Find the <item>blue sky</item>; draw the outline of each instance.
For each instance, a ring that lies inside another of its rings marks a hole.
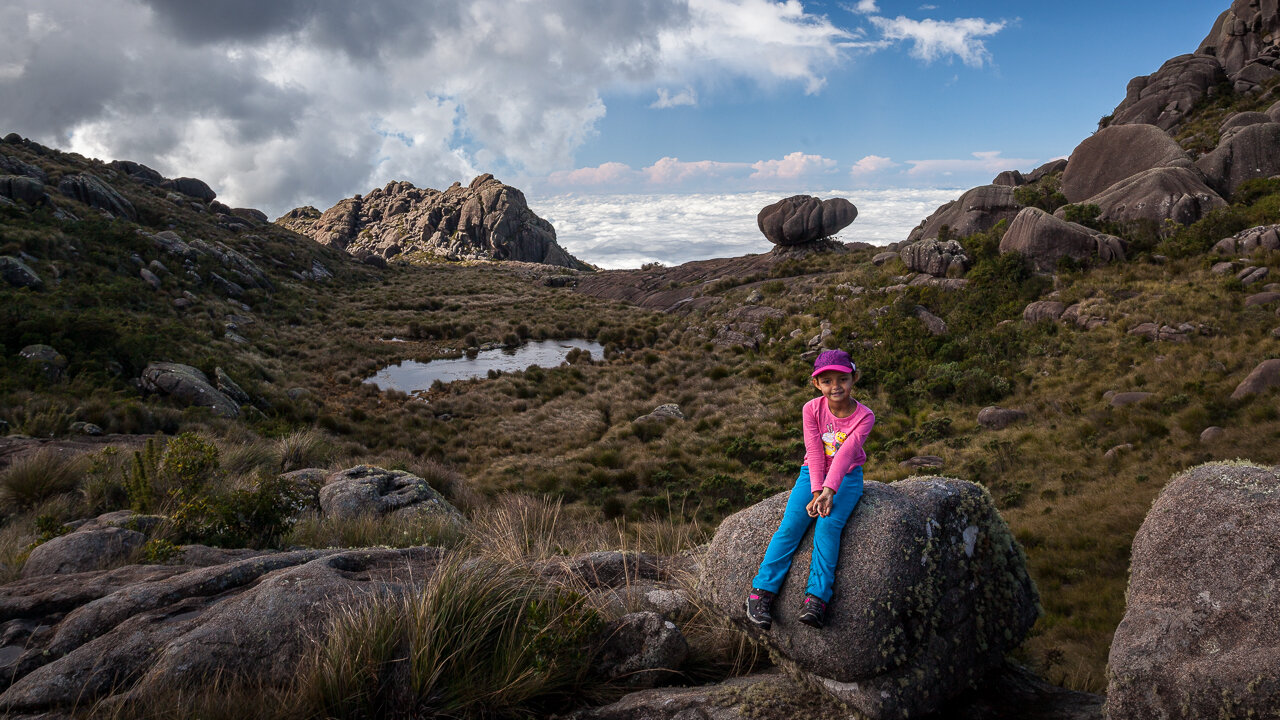
[[[1123,97],[1127,81],[1198,45],[1228,1],[1150,0],[1039,3],[864,0],[381,0],[359,4],[344,0],[94,0],[0,0],[0,129],[93,157],[141,161],[170,176],[199,176],[230,205],[257,207],[274,217],[305,203],[322,208],[396,179],[438,189],[489,171],[589,232],[592,195],[608,195],[612,207],[630,197],[637,209],[618,218],[650,218],[664,207],[695,218],[698,206],[679,197],[898,188],[954,190],[988,182],[999,170],[1032,166],[1070,152]],[[881,206],[880,217],[911,213],[935,196],[913,195],[911,206]],[[884,241],[899,230],[883,224],[876,237]],[[903,215],[896,221],[909,228],[920,219]]]

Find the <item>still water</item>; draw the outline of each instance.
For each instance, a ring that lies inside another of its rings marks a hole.
[[[554,367],[562,363],[572,348],[588,351],[593,359],[603,358],[603,345],[590,341],[573,339],[529,342],[517,348],[481,351],[476,356],[434,360],[427,362],[407,360],[384,368],[365,380],[383,390],[393,389],[412,394],[427,389],[437,380],[446,383],[458,380],[485,378],[490,370],[509,372],[524,370],[531,366]]]

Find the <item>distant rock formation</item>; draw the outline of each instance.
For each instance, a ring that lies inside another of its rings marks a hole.
[[[1079,144],[1072,153],[1062,178],[1062,192],[1070,202],[1081,202],[1134,175],[1153,168],[1172,166],[1189,167],[1192,160],[1173,138],[1154,125],[1124,125],[1102,129]]]
[[[1039,272],[1053,272],[1059,260],[1066,257],[1082,263],[1098,260],[1103,262],[1122,261],[1125,256],[1125,243],[1119,238],[1099,232],[1075,223],[1064,221],[1036,208],[1025,208],[1017,216],[1000,242],[999,249],[1001,253],[1018,252],[1027,258]]]
[[[457,183],[444,191],[416,187],[408,182],[392,182],[363,196],[344,199],[323,213],[312,207],[297,208],[276,220],[277,224],[359,257],[373,253],[387,259],[416,250],[452,260],[479,259],[524,261],[580,269],[590,269],[559,246],[553,226],[530,210],[522,192],[495,179],[491,174],[483,174],[464,187]]]
[[[840,198],[832,198],[824,201],[814,196],[798,195],[780,200],[765,207],[758,213],[757,222],[760,230],[769,241],[779,246],[797,246],[829,238],[853,222],[858,214],[857,208],[847,200]]]
[[[914,243],[919,241],[938,238],[944,226],[949,228],[949,238],[963,238],[975,233],[988,231],[1003,219],[1012,219],[1022,207],[1014,198],[1014,187],[994,184],[975,188],[964,193],[956,200],[941,206],[909,234],[908,242]]]

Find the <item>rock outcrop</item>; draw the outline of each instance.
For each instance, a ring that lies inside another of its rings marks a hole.
[[[1235,76],[1264,54],[1274,57],[1277,49],[1277,38],[1276,31],[1280,29],[1280,15],[1275,4],[1267,0],[1234,0],[1229,9],[1223,12],[1196,51],[1196,56],[1211,56],[1218,61],[1226,74]]]
[[[1214,91],[1217,86],[1227,80],[1226,74],[1217,58],[1204,54],[1184,54],[1168,60],[1153,75],[1134,77],[1129,83],[1125,98],[1112,114],[1111,125],[1150,124],[1167,131],[1176,127],[1201,98]]]
[[[162,394],[189,406],[206,407],[216,414],[225,417],[234,418],[239,416],[239,406],[235,401],[213,386],[208,377],[200,370],[191,366],[175,363],[151,363],[142,372],[140,383],[144,390]]]
[[[1241,464],[1203,464],[1172,479],[1160,493],[1133,540],[1126,611],[1112,642],[1108,663],[1107,718],[1121,720],[1267,717],[1280,707],[1280,625],[1280,594],[1274,591],[1280,563],[1280,475],[1277,470]]]
[[[351,519],[366,515],[431,515],[442,516],[457,522],[463,522],[462,514],[423,479],[404,471],[385,469],[364,464],[334,473],[326,478],[319,492],[319,504],[325,516],[341,519]]]
[[[1261,362],[1251,371],[1247,377],[1238,384],[1231,397],[1235,399],[1240,399],[1250,395],[1261,393],[1280,385],[1280,359],[1273,358]]]
[[[80,174],[64,176],[58,183],[58,191],[63,195],[83,203],[96,209],[104,211],[115,217],[121,217],[137,220],[137,212],[133,205],[113,188],[91,173],[85,172]]]
[[[988,185],[971,189],[955,200],[940,207],[909,234],[908,242],[914,243],[919,241],[938,238],[944,226],[949,229],[949,237],[961,239],[975,233],[988,231],[1003,219],[1012,219],[1022,207],[1014,200],[1014,187],[1000,185]]]
[[[785,246],[803,245],[831,237],[854,221],[859,213],[853,204],[842,198],[831,198],[825,201],[813,196],[797,195],[780,200],[763,208],[757,215],[758,228],[774,245]]]
[[[900,258],[909,270],[928,274],[937,277],[959,277],[964,275],[970,264],[970,259],[961,244],[953,240],[940,242],[935,239],[922,241],[905,246],[899,252]]]
[[[1193,223],[1212,210],[1227,205],[1226,201],[1207,185],[1197,171],[1185,167],[1159,167],[1140,172],[1116,183],[1099,193],[1084,200],[1083,204],[1097,205],[1100,209],[1099,220],[1118,222],[1146,220],[1159,224],[1169,220],[1185,225]]]
[[[845,528],[834,595],[828,607],[826,628],[818,632],[799,623],[791,613],[801,605],[811,550],[809,535],[801,542],[776,603],[773,629],[763,632],[746,623],[743,602],[770,538],[781,518],[789,493],[781,493],[724,520],[704,557],[700,588],[720,611],[768,645],[782,666],[809,684],[830,693],[870,718],[911,717],[933,712],[1003,663],[1003,652],[1019,643],[1038,615],[1038,596],[1025,568],[1025,558],[984,489],[971,483],[942,478],[914,478],[888,485],[867,481],[863,496]]]
[[[522,192],[486,174],[476,178],[466,187],[456,183],[445,191],[417,187],[407,182],[392,182],[365,195],[342,200],[324,213],[309,207],[295,209],[275,221],[280,225],[313,238],[318,242],[355,255],[363,251],[389,258],[408,252],[421,252],[450,259],[491,259],[540,263],[578,269],[590,268],[570,255],[557,242],[554,228],[530,209]]]
[[[1191,159],[1172,137],[1155,125],[1134,124],[1114,126],[1102,129],[1079,144],[1073,151],[1062,177],[1061,192],[1073,203],[1082,202],[1106,190],[1115,184],[1149,169],[1170,166],[1190,167]]]
[[[1215,254],[1237,257],[1250,254],[1259,249],[1269,251],[1280,250],[1280,225],[1266,225],[1246,229],[1216,243],[1212,249]]]
[[[1039,272],[1053,272],[1061,258],[1070,258],[1078,262],[1091,262],[1096,260],[1103,262],[1122,261],[1125,256],[1125,243],[1120,239],[1074,223],[1067,222],[1036,208],[1026,208],[1018,214],[1000,242],[999,249],[1001,253],[1018,252],[1028,259]]]
[[[1269,122],[1244,126],[1223,139],[1216,148],[1199,159],[1195,164],[1204,174],[1209,184],[1222,196],[1229,198],[1243,182],[1251,179],[1270,177],[1280,173],[1280,123]]]

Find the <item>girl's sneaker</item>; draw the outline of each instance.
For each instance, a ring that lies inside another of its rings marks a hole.
[[[815,628],[821,629],[823,627],[826,605],[822,600],[811,594],[806,594],[801,614],[798,618],[800,622]]]
[[[774,593],[754,587],[746,601],[746,611],[748,620],[756,626],[766,630],[770,629],[772,622],[771,608],[774,597]]]

